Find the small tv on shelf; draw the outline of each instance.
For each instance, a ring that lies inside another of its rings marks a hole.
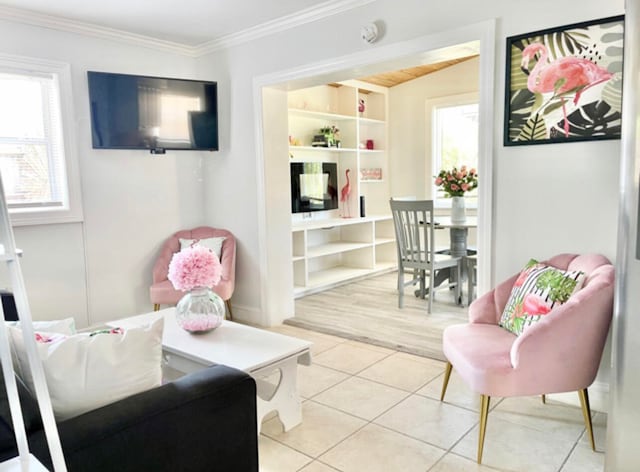
[[[331,162],[290,162],[292,206],[292,213],[299,213],[330,210],[338,208],[338,182],[337,163]]]
[[[162,153],[166,150],[218,150],[218,124],[217,83],[209,81],[155,77],[88,71],[88,83],[91,112],[92,144],[94,149],[142,149],[149,150],[153,153]]]

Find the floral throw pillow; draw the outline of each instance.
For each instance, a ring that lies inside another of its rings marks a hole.
[[[527,264],[514,284],[509,298],[502,314],[499,325],[517,335],[522,334],[526,329],[549,313],[553,308],[566,302],[572,294],[579,290],[583,285],[585,276],[582,271],[565,271],[540,263],[532,258]]]

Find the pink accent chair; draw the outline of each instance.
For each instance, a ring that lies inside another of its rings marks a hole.
[[[188,230],[179,231],[169,237],[162,247],[159,256],[154,265],[152,275],[153,282],[150,288],[150,298],[156,312],[162,304],[175,305],[185,293],[175,289],[167,277],[169,264],[173,255],[181,250],[179,239],[203,239],[215,237],[226,237],[222,245],[220,261],[222,266],[222,275],[219,284],[211,289],[224,300],[229,314],[229,319],[233,319],[230,300],[234,290],[235,282],[236,242],[232,233],[223,229],[217,229],[203,226]]]
[[[614,268],[604,256],[592,254],[588,255],[562,254],[543,262],[563,270],[582,270],[586,275],[583,288],[571,296],[566,303],[557,307],[518,337],[497,324],[510,295],[512,287],[519,274],[513,276],[476,300],[469,307],[469,323],[447,327],[443,334],[443,350],[447,360],[440,401],[444,399],[449,378],[453,367],[471,389],[481,395],[481,406],[477,462],[481,463],[490,400],[491,396],[505,397],[541,395],[544,403],[544,394],[578,391],[584,418],[593,451],[595,447],[587,388],[591,385],[596,376],[612,318],[614,285]]]

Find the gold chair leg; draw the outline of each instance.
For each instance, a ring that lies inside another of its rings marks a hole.
[[[154,304],[154,311],[159,311],[160,307],[160,304]]]
[[[452,365],[451,363],[447,361],[445,368],[445,369],[442,388],[441,392],[440,401],[443,401],[444,399],[451,373],[452,369]]]
[[[592,449],[594,451],[596,450],[595,445],[591,415],[590,406],[587,388],[578,391],[585,423],[589,437]]]
[[[230,299],[229,299],[225,301],[225,304],[229,315],[228,318],[231,322],[233,320],[233,316],[231,306]]]
[[[545,404],[546,404],[546,395],[544,394],[541,395],[542,403]]]
[[[481,408],[480,415],[479,436],[477,456],[477,463],[481,464],[483,452],[483,448],[485,436],[488,415],[490,402],[490,395],[481,395]]]

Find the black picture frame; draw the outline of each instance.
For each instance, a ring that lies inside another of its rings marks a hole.
[[[556,27],[506,38],[506,66],[504,132],[504,145],[508,146],[616,139],[620,139],[621,129],[623,53],[624,44],[624,15]]]

